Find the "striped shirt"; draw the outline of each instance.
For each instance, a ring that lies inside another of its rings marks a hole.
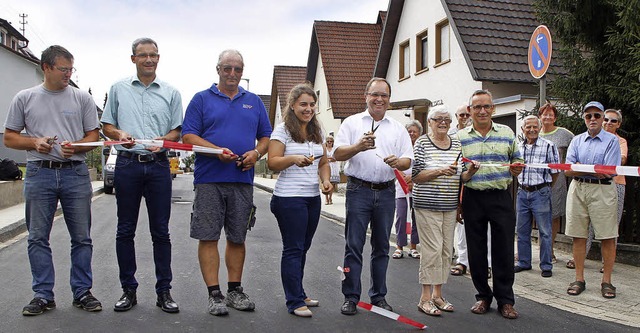
[[[413,193],[414,207],[419,208],[437,211],[449,211],[457,209],[460,180],[459,172],[452,176],[441,176],[429,181],[419,184],[414,182]],[[439,169],[446,165],[452,165],[457,159],[461,150],[461,146],[460,141],[456,138],[451,138],[451,143],[449,147],[445,149],[437,148],[427,135],[422,135],[416,142],[414,148],[414,153],[415,159],[413,169],[413,177],[417,176],[422,170],[428,170]]]
[[[526,164],[533,163],[539,163],[543,164],[554,163],[559,163],[559,154],[557,149],[553,143],[548,140],[538,137],[535,143],[531,144],[527,144],[526,140],[519,144],[519,149]],[[519,184],[526,186],[533,186],[545,183],[551,183],[552,179],[551,174],[560,172],[559,170],[555,169],[531,168],[525,167],[518,177]]]
[[[462,147],[463,156],[481,163],[522,163],[523,161],[518,148],[513,131],[507,126],[493,122],[492,127],[485,137],[481,135],[471,126],[457,132]],[[483,166],[481,165],[480,169],[473,175],[469,181],[465,183],[466,187],[476,190],[506,190],[512,181],[512,176],[509,171],[509,167]]]
[[[276,182],[273,194],[280,197],[314,197],[320,195],[318,173],[318,168],[320,157],[314,160],[313,164],[306,167],[298,167],[295,164],[286,169],[281,171]],[[284,156],[293,155],[318,156],[323,154],[323,146],[320,144],[309,142],[300,143],[294,142],[290,134],[286,129],[283,122],[276,127],[271,135],[270,139],[280,141],[285,145]]]

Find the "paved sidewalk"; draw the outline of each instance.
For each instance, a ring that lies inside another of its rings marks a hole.
[[[0,244],[9,241],[14,237],[26,231],[26,227],[24,218],[25,212],[25,204],[23,203],[0,210]],[[103,181],[93,181],[92,184],[94,196],[103,192]],[[61,208],[59,204],[56,215],[61,214]]]
[[[575,270],[565,268],[566,261],[572,258],[571,254],[557,250],[555,251],[558,261],[553,270],[553,278],[541,278],[539,266],[538,247],[534,244],[532,249],[533,261],[533,269],[517,273],[514,288],[515,295],[522,297],[566,311],[594,318],[640,328],[640,289],[637,284],[640,279],[640,267],[616,263],[613,274],[613,283],[617,288],[617,297],[613,299],[604,299],[600,293],[600,285],[602,274],[598,272],[602,263],[592,260],[586,260],[585,268],[586,289],[580,296],[570,296],[565,292],[570,282],[575,281]],[[321,215],[344,225],[345,207],[345,196],[340,193],[333,193],[333,205],[324,205],[324,195]],[[255,177],[255,186],[271,193],[277,180]],[[467,273],[466,277],[471,278]]]

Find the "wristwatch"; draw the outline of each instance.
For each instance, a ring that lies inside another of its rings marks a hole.
[[[262,156],[262,154],[256,149],[253,150],[257,153],[257,156],[258,154],[257,160],[260,160]]]

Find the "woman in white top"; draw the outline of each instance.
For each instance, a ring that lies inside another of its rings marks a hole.
[[[272,170],[280,173],[275,186],[271,202],[271,210],[277,219],[283,242],[283,249],[281,263],[281,276],[286,298],[286,303],[289,313],[304,317],[313,316],[308,306],[317,306],[319,302],[308,297],[302,285],[306,255],[319,222],[321,203],[318,175],[321,181],[323,194],[332,190],[330,179],[330,168],[324,151],[321,127],[315,116],[317,97],[312,87],[306,84],[301,84],[294,87],[289,94],[287,108],[284,112],[284,123],[278,125],[273,131],[268,149],[268,167]]]

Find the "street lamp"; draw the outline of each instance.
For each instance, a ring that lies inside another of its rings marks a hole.
[[[245,80],[247,82],[247,86],[246,90],[249,90],[249,83],[250,79],[248,78],[243,78],[240,80]]]

